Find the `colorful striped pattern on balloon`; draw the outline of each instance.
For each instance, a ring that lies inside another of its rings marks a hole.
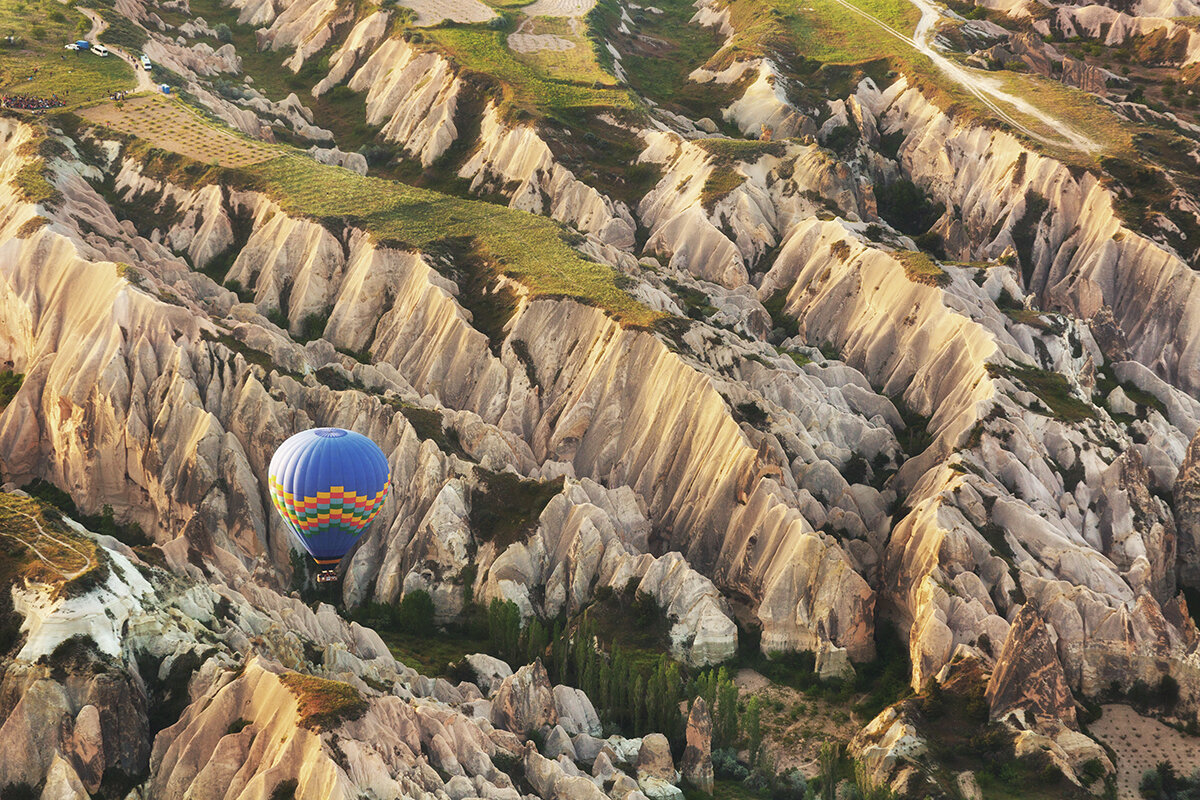
[[[269,488],[272,500],[277,509],[300,534],[309,535],[335,527],[350,531],[360,531],[368,525],[380,509],[389,492],[390,470],[384,487],[372,497],[358,494],[341,486],[333,486],[326,492],[318,492],[316,497],[297,497],[286,491],[275,475],[269,475]]]

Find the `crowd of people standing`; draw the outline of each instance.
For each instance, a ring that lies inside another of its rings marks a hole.
[[[49,97],[22,94],[4,95],[0,98],[0,106],[15,109],[37,111],[62,107],[66,105],[65,101],[56,93],[52,93]]]

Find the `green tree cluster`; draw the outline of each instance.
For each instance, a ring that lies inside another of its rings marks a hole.
[[[651,664],[636,662],[616,644],[607,654],[601,648],[596,625],[585,614],[573,628],[568,628],[559,620],[550,628],[536,617],[524,626],[518,607],[510,601],[492,600],[487,613],[489,649],[493,654],[514,664],[531,662],[540,657],[552,680],[582,689],[590,698],[605,723],[631,736],[638,736],[653,732],[663,732],[677,749],[682,749],[686,725],[683,709],[690,697],[680,665],[664,654]]]

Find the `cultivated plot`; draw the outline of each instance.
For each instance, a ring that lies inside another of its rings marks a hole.
[[[120,103],[107,103],[83,109],[79,112],[84,118],[146,141],[157,147],[179,153],[197,161],[228,167],[244,167],[276,157],[278,153],[268,145],[246,139],[213,125],[178,101],[155,95],[139,95]]]
[[[416,18],[414,22],[415,26],[428,26],[438,24],[445,20],[466,24],[486,22],[496,16],[493,10],[478,0],[407,0],[402,4],[416,12]]]
[[[1129,706],[1113,704],[1102,706],[1103,715],[1089,726],[1089,731],[1111,748],[1115,754],[1118,777],[1118,800],[1138,800],[1141,796],[1137,786],[1145,771],[1154,770],[1159,762],[1166,761],[1172,764],[1178,774],[1190,775],[1200,767],[1200,742],[1195,737],[1187,736],[1151,718],[1142,716]]]

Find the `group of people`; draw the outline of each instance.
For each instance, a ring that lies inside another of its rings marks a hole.
[[[15,109],[37,111],[62,107],[67,104],[56,93],[46,97],[18,94],[0,96],[0,106]]]
[[[117,101],[122,101],[126,99],[128,92],[123,90],[119,91],[110,92],[108,96],[110,100]]]

